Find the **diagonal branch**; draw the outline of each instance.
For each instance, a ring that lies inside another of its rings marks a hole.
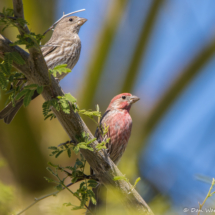
[[[130,209],[134,207],[137,208],[141,212],[148,214],[153,214],[149,207],[135,189],[132,190],[132,185],[126,181],[118,180],[120,181],[115,181],[112,179],[116,176],[123,176],[115,164],[114,164],[105,151],[92,151],[81,149],[81,152],[94,171],[97,177],[102,184],[111,186],[119,189],[119,190],[126,198],[127,202],[126,206]],[[52,83],[50,86],[50,81],[48,75],[48,70],[46,65],[44,68],[37,64],[40,62],[30,55],[27,59],[28,54],[16,46],[13,47],[9,46],[8,40],[2,36],[0,36],[0,57],[4,57],[5,51],[10,52],[16,50],[25,57],[23,58],[27,61],[27,65],[23,67],[24,70],[22,71],[22,66],[14,65],[17,68],[27,77],[29,81],[36,84],[45,86],[42,95],[46,101],[47,101],[57,96],[63,96],[64,94],[62,90],[58,84],[52,76]],[[70,114],[67,114],[61,111],[53,110],[57,118],[70,138],[78,142],[77,137],[78,136],[80,137],[83,132],[88,133],[90,139],[93,139],[94,137],[88,128],[79,115],[79,114],[74,112],[72,108],[70,110]],[[95,140],[92,144],[93,149],[99,143]],[[42,74],[41,70],[44,71]]]
[[[127,203],[126,205],[129,210],[134,208],[140,211],[140,213],[147,214],[153,214],[151,210],[142,198],[135,189],[132,190],[133,186],[129,183],[123,180],[115,181],[112,179],[116,176],[123,176],[115,164],[111,160],[106,152],[102,150],[98,151],[94,147],[99,143],[95,140],[91,145],[95,150],[93,151],[82,149],[81,148],[81,152],[89,164],[92,168],[100,182],[106,186],[111,186],[118,189],[125,197]],[[53,77],[51,77],[51,84],[48,73],[48,69],[40,49],[39,45],[35,43],[33,47],[29,48],[29,55],[25,52],[16,46],[12,47],[9,44],[8,40],[2,36],[0,36],[0,57],[3,57],[5,55],[5,51],[10,52],[17,50],[26,61],[26,65],[22,66],[14,65],[14,67],[18,68],[27,78],[31,83],[37,84],[44,87],[42,94],[43,98],[47,101],[52,99],[54,97],[65,95],[64,94],[61,88]],[[94,139],[94,137],[86,125],[81,118],[78,113],[75,113],[71,106],[70,110],[70,114],[67,114],[62,111],[58,111],[53,108],[53,111],[66,132],[71,139],[78,142],[78,137],[81,137],[83,132],[89,134],[89,139]],[[22,0],[13,0],[14,8],[14,13],[16,17],[24,18]],[[27,34],[27,26],[20,30],[21,34],[24,30]]]

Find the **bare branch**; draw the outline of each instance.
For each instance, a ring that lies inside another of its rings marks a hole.
[[[57,25],[62,19],[75,13],[81,12],[86,10],[85,9],[81,9],[81,10],[76,11],[66,14],[63,13],[63,16],[50,27],[42,34],[44,35],[55,27],[55,25]]]

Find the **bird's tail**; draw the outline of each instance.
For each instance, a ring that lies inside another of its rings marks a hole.
[[[13,119],[23,104],[24,98],[19,99],[21,100],[16,101],[15,105],[14,107],[12,103],[9,103],[0,113],[0,119],[4,119],[4,121],[6,124],[10,124]],[[39,95],[36,90],[35,92],[34,90],[34,93],[32,97],[32,100],[38,96]]]
[[[4,119],[4,121],[6,124],[10,124],[13,119],[14,118],[16,114],[19,110],[23,104],[23,99],[22,99],[16,103],[14,107],[12,104],[13,103],[9,103],[0,113],[0,119]]]

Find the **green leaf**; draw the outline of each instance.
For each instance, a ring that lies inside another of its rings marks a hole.
[[[58,168],[59,166],[54,164],[50,162],[48,162],[48,166],[49,165],[55,168]]]
[[[74,183],[78,180],[78,177],[73,177],[75,178],[72,178],[71,182]]]
[[[67,66],[67,64],[59,64],[61,65],[57,65],[55,68],[54,66],[54,70],[64,68],[68,67]]]
[[[56,186],[57,190],[61,191],[63,188],[64,187],[60,184],[59,184]]]
[[[51,121],[53,118],[57,118],[56,117],[54,113],[52,113],[48,115],[43,119],[45,120],[49,118],[50,118]]]
[[[94,188],[98,186],[98,182],[96,180],[91,179],[89,180],[88,181],[89,184],[87,185]]]
[[[6,64],[2,63],[0,65],[0,71],[5,75],[10,75],[10,71],[6,66]]]
[[[75,206],[71,209],[73,210],[86,209],[82,206]]]
[[[24,65],[25,63],[25,61],[24,60],[18,52],[11,52],[11,54],[13,61],[14,61],[20,65]]]
[[[52,175],[56,175],[51,168],[47,167],[46,168]]]
[[[55,159],[56,158],[64,151],[60,151],[55,155]]]
[[[71,156],[71,149],[69,147],[67,150],[68,157],[70,158]]]
[[[16,95],[16,100],[18,100],[26,94],[28,94],[26,93],[30,90],[27,89],[25,89],[23,90]]]
[[[101,117],[101,112],[95,111],[89,111],[91,110],[87,111],[84,109],[81,110],[78,110],[78,113],[85,115],[91,118],[94,116],[99,117]]]
[[[76,98],[75,98],[69,93],[68,93],[64,95],[65,99],[70,102],[73,103],[75,103],[77,101]]]
[[[3,90],[6,90],[7,88],[7,79],[6,78],[2,72],[0,72],[0,85]]]
[[[68,207],[69,206],[73,206],[70,202],[68,203],[64,203],[63,205]]]
[[[58,150],[56,151],[52,151],[50,155],[48,156],[52,156],[59,152]]]
[[[50,183],[59,183],[54,180],[47,177],[43,177]]]
[[[98,139],[96,138],[94,138],[87,142],[87,146],[88,145],[92,143],[96,140]]]
[[[91,200],[94,205],[96,205],[96,201],[94,192],[91,190],[87,190],[87,194],[89,195]]]
[[[48,118],[48,116],[47,116],[50,111],[50,101],[45,101],[47,102],[44,102],[42,106],[43,112],[44,117]]]
[[[135,182],[134,185],[135,188],[137,184],[141,179],[142,178],[138,177]]]
[[[76,159],[75,167],[76,166],[78,168],[83,168],[84,167],[84,163],[78,159]]]
[[[5,95],[15,92],[15,89],[12,89],[6,92],[5,91]]]
[[[37,86],[37,93],[40,94],[43,92],[43,86]]]
[[[97,202],[95,198],[96,197],[91,196],[90,198],[92,203],[95,205],[97,204]]]
[[[78,152],[79,154],[80,149],[78,145],[74,147],[73,150],[77,156]]]
[[[21,73],[16,72],[14,76],[15,77],[17,78],[23,76],[23,74]]]
[[[98,184],[95,184],[89,183],[88,186],[94,188],[98,186]]]
[[[129,180],[124,176],[116,176],[112,179],[115,181],[119,180],[123,180],[127,182],[129,182]]]
[[[32,84],[25,86],[24,89],[36,90],[38,86],[37,84]]]
[[[5,74],[10,75],[11,70],[12,66],[12,62],[13,62],[12,56],[10,52],[6,52],[5,54],[4,61],[4,65],[6,69],[7,73]]]
[[[34,92],[33,90],[28,90],[28,91],[25,96],[24,99],[23,103],[26,108],[29,104],[30,104],[32,96],[33,96]]]
[[[58,148],[54,146],[50,146],[50,147],[47,148],[53,150],[58,150]]]
[[[102,141],[102,142],[96,145],[96,148],[97,150],[106,149],[106,144],[107,142],[106,141]]]
[[[95,150],[86,144],[88,143],[83,142],[78,144],[79,148],[86,149],[92,151],[93,151]]]
[[[67,66],[67,64],[60,64],[62,65],[58,65],[53,69],[49,69],[50,73],[55,77],[57,77],[57,74],[61,75],[63,73],[68,73],[72,71],[68,68],[66,68]]]

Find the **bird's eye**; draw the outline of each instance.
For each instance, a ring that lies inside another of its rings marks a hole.
[[[126,96],[122,96],[122,99],[126,99]]]
[[[74,20],[71,18],[68,20],[71,22]]]

